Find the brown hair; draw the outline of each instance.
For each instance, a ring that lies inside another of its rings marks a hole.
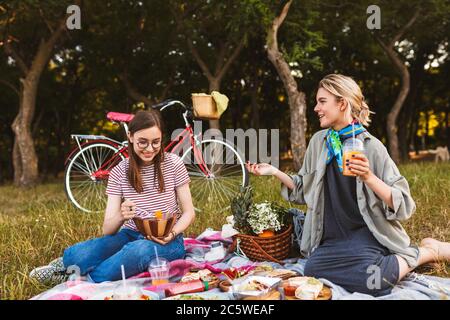
[[[145,110],[139,110],[129,124],[129,131],[131,136],[138,131],[156,126],[164,135],[162,118],[159,111],[153,110],[143,111]],[[136,153],[135,154],[133,143],[128,139],[129,146],[128,147],[129,158],[128,179],[131,186],[139,193],[143,193],[143,186],[142,177],[140,173],[142,165],[142,161]],[[154,171],[154,183],[158,179],[159,191],[160,193],[164,191],[165,187],[161,164],[164,160],[164,152],[162,144],[160,149],[153,159]]]
[[[368,126],[371,121],[369,115],[374,113],[369,108],[362,93],[360,86],[350,77],[339,74],[329,74],[322,79],[319,83],[319,88],[323,88],[335,96],[339,100],[346,100],[350,109],[351,116],[363,125]]]

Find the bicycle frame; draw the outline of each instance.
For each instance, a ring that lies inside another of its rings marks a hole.
[[[197,136],[194,133],[190,124],[187,124],[186,128],[174,139],[167,145],[164,151],[174,153],[178,150],[178,148],[182,146],[185,139],[189,138],[191,147],[192,146],[195,159],[199,165],[201,171],[209,178],[212,174],[207,166],[204,161],[201,151],[197,147],[200,143]]]
[[[189,174],[195,177],[193,187],[200,190],[206,187],[205,192],[199,194],[199,202],[209,201],[212,192],[225,194],[218,199],[228,206],[227,200],[233,195],[233,191],[237,191],[237,187],[247,185],[248,181],[242,157],[233,145],[213,138],[203,140],[202,132],[194,133],[194,112],[192,108],[176,100],[162,102],[152,107],[161,111],[173,105],[179,104],[185,109],[181,112],[186,126],[163,148],[163,152],[169,152],[181,157],[182,161],[186,164]],[[76,145],[71,151],[66,159],[65,182],[65,190],[70,201],[78,208],[86,212],[92,212],[91,204],[101,197],[104,188],[113,168],[124,159],[129,158],[129,139],[121,142],[102,135],[85,135],[75,134],[70,137],[75,140]],[[128,124],[132,120],[134,115],[120,112],[108,112],[106,118],[110,121],[123,127],[127,137],[129,132]],[[224,146],[231,154],[237,156],[237,169],[233,165],[222,170],[219,161],[224,153],[219,154]],[[238,181],[232,176],[228,187],[223,185],[226,181],[218,179],[228,179],[230,175],[236,175]],[[210,165],[209,156],[213,157]]]
[[[70,136],[76,141],[78,148],[74,148],[66,159],[66,164],[73,154],[87,145],[97,142],[103,142],[111,145],[117,148],[119,150],[99,168],[94,172],[90,172],[92,180],[99,179],[107,179],[109,175],[109,170],[104,170],[121,155],[127,158],[129,157],[128,150],[128,141],[120,142],[105,136],[95,135],[74,135],[76,134]],[[189,142],[193,150],[195,160],[198,164],[201,171],[208,177],[213,175],[205,163],[201,151],[197,146],[201,144],[198,138],[202,135],[195,135],[188,119],[189,111],[185,105],[179,101],[175,100],[170,102],[161,108],[161,111],[172,105],[179,104],[183,106],[186,110],[183,114],[183,118],[185,122],[185,129],[163,149],[164,151],[173,153],[177,152],[182,145],[185,139],[189,139]],[[128,125],[122,121],[121,125],[123,125],[125,133],[128,135]],[[82,154],[83,159],[86,164],[87,168],[89,168],[84,154]],[[88,141],[81,143],[83,139]]]
[[[75,147],[70,153],[66,160],[66,164],[71,159],[72,155],[81,150],[85,147],[91,144],[100,142],[108,144],[118,149],[119,150],[98,169],[93,172],[90,172],[90,167],[88,164],[88,162],[83,153],[81,154],[85,163],[86,167],[89,171],[92,180],[101,179],[107,179],[109,175],[109,170],[104,170],[110,163],[116,159],[121,155],[127,158],[128,156],[127,141],[121,142],[115,140],[104,136],[96,135],[83,135],[75,134],[70,137],[75,140],[78,147]],[[88,140],[82,143],[81,140]]]

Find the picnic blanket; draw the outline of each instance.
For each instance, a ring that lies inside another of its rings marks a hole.
[[[197,248],[208,248],[210,241],[221,241],[226,245],[231,244],[231,239],[222,238],[219,232],[208,229],[195,239],[185,238],[185,245],[187,254],[185,259],[171,261],[170,282],[178,282],[183,275],[193,268],[207,269],[219,276],[223,270],[231,268],[243,268],[248,270],[262,264],[270,264],[273,268],[288,269],[303,274],[306,259],[294,258],[284,260],[284,265],[271,262],[254,262],[241,255],[230,253],[222,261],[208,262],[199,262],[194,256]],[[356,292],[352,293],[326,279],[318,279],[331,288],[333,300],[445,300],[450,299],[450,278],[443,278],[420,274],[412,272],[396,285],[389,295],[378,297]],[[121,284],[121,281],[98,283],[87,282],[79,279],[75,279],[61,284],[32,298],[32,300],[87,300],[108,295]],[[145,272],[126,280],[131,284],[143,288],[151,285],[151,279],[149,273]],[[205,296],[212,295],[217,299],[230,300],[234,298],[231,293],[223,293],[218,289],[214,289],[202,294]]]

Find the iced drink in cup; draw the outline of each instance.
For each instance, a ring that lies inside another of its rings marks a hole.
[[[141,295],[141,294],[137,287],[135,286],[129,285],[125,287],[121,284],[114,289],[113,297],[112,295],[113,300],[139,300]]]
[[[348,176],[356,176],[356,174],[352,173],[348,166],[346,165],[346,161],[352,159],[354,154],[356,158],[358,154],[364,154],[364,146],[362,141],[358,139],[352,137],[347,139],[346,139],[343,144],[343,175]]]
[[[153,286],[164,284],[169,282],[169,272],[170,270],[169,261],[163,258],[157,258],[153,259],[150,263],[149,268],[149,272],[151,276],[152,280],[152,285],[155,285]]]

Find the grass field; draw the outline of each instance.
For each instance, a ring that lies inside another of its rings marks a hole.
[[[56,257],[60,256],[65,248],[77,242],[101,235],[102,214],[85,214],[74,209],[69,203],[64,193],[62,181],[42,185],[29,190],[23,190],[10,186],[0,186],[0,299],[27,299],[49,288],[29,280],[27,275],[34,267],[46,264]],[[408,179],[417,207],[416,214],[403,225],[414,242],[419,242],[422,238],[430,236],[440,240],[450,241],[450,164],[417,163],[400,166],[401,173]],[[269,177],[251,177],[256,202],[266,200],[276,201],[285,206],[289,206],[279,195],[280,186],[276,179]],[[212,209],[198,216],[186,234],[198,234],[208,227],[219,230],[224,222],[224,216],[229,214],[219,215]],[[450,268],[443,263],[432,269],[421,268],[421,272],[448,277]]]

